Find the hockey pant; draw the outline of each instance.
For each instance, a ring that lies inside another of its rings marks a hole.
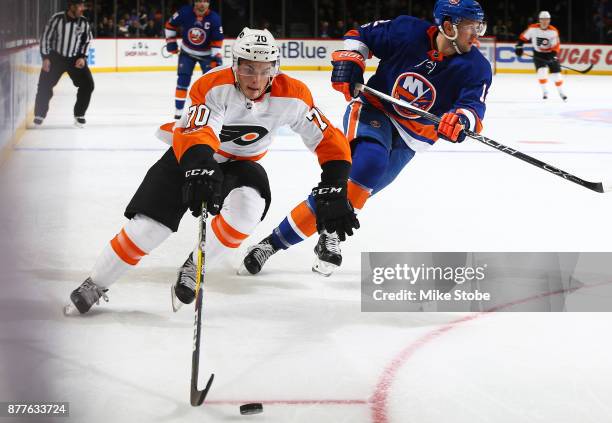
[[[353,102],[348,107],[344,117],[344,123],[345,133],[351,144],[352,156],[352,165],[348,183],[348,197],[357,213],[363,208],[367,200],[390,184],[399,174],[404,167],[414,156],[415,152],[408,147],[386,115],[374,107],[357,102]],[[294,208],[290,213],[272,232],[271,242],[277,248],[285,249],[300,242],[316,233],[316,204],[311,194],[307,199]]]
[[[107,288],[119,279],[125,272],[139,263],[141,259],[166,240],[172,233],[177,231],[181,219],[187,209],[182,203],[181,189],[184,181],[184,176],[170,148],[160,160],[151,167],[126,209],[125,216],[130,219],[118,234],[106,245],[95,264],[90,276],[98,286]],[[224,200],[220,213],[215,216],[209,216],[207,223],[206,254],[207,266],[220,262],[224,255],[235,250],[252,232],[268,211],[271,199],[269,184],[265,170],[258,163],[246,161],[220,163],[224,176],[223,188]]]

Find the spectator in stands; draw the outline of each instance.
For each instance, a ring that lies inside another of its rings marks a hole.
[[[129,35],[128,26],[126,23],[125,18],[124,20],[123,18],[119,20],[117,28],[117,37],[128,37]]]
[[[327,21],[321,21],[319,31],[319,37],[322,38],[330,38],[329,29],[329,22]]]
[[[160,36],[160,33],[156,31],[154,19],[150,19],[147,23],[145,28],[144,29],[144,36],[150,38],[156,38]]]
[[[343,20],[338,20],[336,23],[335,27],[331,30],[330,35],[331,38],[334,38],[339,39],[343,37],[346,32],[346,28],[345,24]]]

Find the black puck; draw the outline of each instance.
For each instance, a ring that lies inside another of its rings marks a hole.
[[[248,403],[240,406],[240,414],[243,415],[247,415],[258,414],[263,412],[263,404],[261,403]]]

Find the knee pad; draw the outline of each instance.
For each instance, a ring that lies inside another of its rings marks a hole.
[[[235,188],[226,196],[220,213],[228,224],[236,230],[244,234],[250,234],[255,228],[260,221],[266,205],[266,201],[255,188],[245,186]]]
[[[356,144],[353,150],[352,167],[350,175],[350,179],[367,188],[374,189],[387,168],[389,161],[389,153],[386,147],[374,139],[366,138],[354,141]]]

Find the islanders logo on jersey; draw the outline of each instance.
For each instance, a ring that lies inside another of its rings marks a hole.
[[[397,99],[405,101],[427,112],[433,105],[436,99],[436,90],[432,83],[422,75],[412,72],[407,72],[399,75],[395,82],[391,95]],[[401,116],[410,119],[417,119],[420,117],[407,109],[394,104],[392,108]]]
[[[197,27],[193,27],[189,30],[188,34],[188,38],[190,42],[194,45],[199,45],[197,46],[204,44],[204,43],[206,39],[206,32],[201,28]]]

